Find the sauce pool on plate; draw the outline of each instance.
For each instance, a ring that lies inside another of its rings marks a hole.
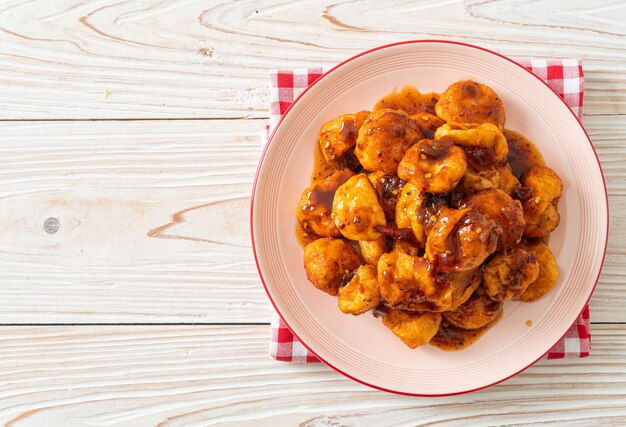
[[[311,177],[311,182],[313,183],[316,181],[324,179],[333,174],[336,170],[329,165],[324,158],[318,144],[315,144],[314,153],[313,169]]]
[[[374,105],[374,110],[387,109],[402,110],[411,115],[420,112],[427,112],[433,114],[435,113],[435,105],[439,99],[440,95],[436,93],[421,93],[415,86],[405,86],[399,91],[394,91],[383,97]]]
[[[479,329],[470,330],[466,330],[449,325],[445,327],[443,323],[437,333],[430,342],[430,344],[440,349],[448,351],[454,351],[461,350],[470,346],[475,342],[502,318],[502,311],[493,321]]]

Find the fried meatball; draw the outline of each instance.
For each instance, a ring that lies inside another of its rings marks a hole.
[[[368,174],[368,177],[374,187],[378,193],[380,202],[386,217],[389,222],[393,222],[395,218],[395,213],[397,201],[404,185],[405,185],[405,181],[393,174],[387,174],[381,171],[377,171]]]
[[[382,195],[384,190],[383,185],[384,187],[384,177],[389,176],[384,172],[380,171],[376,171],[367,174],[367,176],[375,190],[379,193],[379,199]]]
[[[347,242],[343,240],[330,238],[322,238],[308,244],[304,250],[304,266],[308,280],[317,288],[331,295],[337,295],[340,283],[345,276],[363,264],[355,248]]]
[[[377,265],[378,261],[382,254],[386,252],[387,248],[387,241],[386,237],[382,237],[376,240],[368,241],[359,241],[359,246],[361,253],[362,258],[364,259],[367,264]]]
[[[484,269],[484,276],[483,280],[485,289],[490,298],[497,301],[508,300],[518,300],[528,287],[532,283],[537,280],[539,273],[539,266],[534,252],[528,252],[521,248],[516,248],[509,252],[498,254],[491,259]]]
[[[400,303],[393,305],[394,308],[402,309],[407,311],[416,312],[430,311],[435,312],[446,312],[457,308],[466,301],[479,286],[482,280],[482,274],[479,268],[462,272],[440,273],[433,276],[435,287],[439,293],[439,298],[431,297],[430,301],[422,298],[416,298],[408,297]]]
[[[439,281],[447,281],[452,287],[452,301],[449,310],[456,310],[461,305],[465,303],[479,286],[482,281],[482,273],[480,268],[475,268],[477,269],[460,272],[454,272],[448,273],[438,278]]]
[[[393,251],[404,254],[417,257],[419,253],[420,248],[408,242],[400,240],[395,240],[393,246]]]
[[[497,167],[498,173],[499,171],[500,179],[497,188],[505,192],[507,195],[512,196],[515,192],[521,185],[520,181],[514,175],[508,161],[505,166],[501,166]]]
[[[502,101],[494,91],[486,85],[470,80],[462,80],[453,84],[446,89],[435,106],[436,115],[447,122],[478,123],[491,123],[503,130],[505,121],[505,109]]]
[[[324,124],[320,130],[318,139],[318,143],[324,158],[328,164],[335,167],[339,164],[341,159],[355,146],[358,135],[358,131],[371,112],[368,111],[361,111],[356,113],[343,115]]]
[[[424,258],[409,255],[402,252],[394,251],[382,255],[378,264],[378,282],[381,298],[384,304],[395,307],[401,304],[405,307],[415,310],[433,307],[447,309],[451,303],[452,288],[449,284],[436,282],[430,265]]]
[[[416,239],[420,246],[424,246],[426,239],[426,231],[420,213],[424,196],[420,189],[412,184],[406,183],[402,189],[400,196],[396,205],[396,212],[395,221],[398,228],[411,228],[414,234]]]
[[[359,174],[349,179],[336,190],[332,206],[332,216],[335,223],[341,234],[347,238],[353,240],[377,240],[382,236],[380,232],[376,230],[377,226],[386,226],[386,218],[383,210],[379,202],[378,194],[365,174]]]
[[[447,312],[443,314],[444,321],[456,327],[467,330],[476,329],[483,327],[495,319],[501,311],[503,306],[502,301],[497,301],[491,300],[486,294],[480,295],[474,294],[463,304],[459,306],[456,310]]]
[[[526,190],[526,196],[522,202],[526,224],[524,235],[530,237],[541,237],[545,236],[554,230],[559,224],[560,220],[560,216],[557,209],[557,205],[563,192],[563,184],[560,178],[553,170],[546,166],[535,166],[524,174],[522,181],[523,186]]]
[[[496,250],[498,239],[502,232],[502,228],[494,220],[474,209],[463,209],[459,210],[443,208],[435,225],[428,236],[426,243],[426,258],[434,265],[437,270],[442,272],[471,270],[481,265],[484,260]]]
[[[466,156],[463,150],[448,140],[434,140],[423,139],[407,150],[398,167],[398,177],[414,185],[426,193],[442,193],[453,189],[465,173],[467,166]]]
[[[383,324],[388,328],[408,346],[413,349],[418,346],[428,344],[432,338],[438,331],[442,317],[440,313],[429,312],[417,313],[411,313],[401,310],[386,308],[381,308],[378,313],[382,318]]]
[[[358,268],[349,282],[344,286],[339,288],[338,295],[338,305],[340,310],[346,314],[359,315],[378,306],[380,299],[378,288],[376,267],[371,265],[366,265]]]
[[[501,190],[495,189],[488,189],[476,193],[460,202],[460,208],[471,208],[477,210],[490,217],[502,227],[503,232],[498,242],[498,249],[503,249],[510,248],[518,244],[522,237],[526,225],[522,205],[518,200],[514,200]]]
[[[422,136],[414,121],[405,112],[396,110],[383,109],[373,112],[360,128],[355,149],[355,155],[366,170],[375,171],[382,171],[388,173],[395,174],[399,163],[408,147],[419,140]]]
[[[445,122],[435,115],[425,112],[415,114],[411,115],[411,119],[414,121],[422,134],[423,137],[429,139],[433,139],[436,131],[439,127],[445,124]]]
[[[333,198],[338,187],[355,174],[348,170],[344,170],[337,172],[322,180],[317,181],[303,192],[296,211],[296,216],[299,221],[307,232],[312,232],[318,236],[329,237],[335,237],[341,235],[331,217]]]
[[[473,163],[479,167],[494,165],[506,161],[508,153],[508,144],[505,136],[497,126],[489,123],[478,124],[456,123],[447,123],[436,130],[435,139],[439,139],[450,140],[456,144],[465,148],[469,159],[474,158]]]
[[[500,189],[511,197],[520,186],[520,183],[507,166],[492,166],[480,168],[476,168],[468,164],[465,174],[458,186],[459,190],[467,194],[472,194],[479,191],[487,189]]]
[[[537,279],[529,285],[519,298],[520,301],[530,302],[538,299],[544,295],[554,286],[559,275],[556,259],[549,248],[545,243],[541,243],[533,245],[523,245],[526,250],[534,252],[539,266],[539,271]]]

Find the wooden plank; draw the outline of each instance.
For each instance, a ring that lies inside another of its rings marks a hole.
[[[371,2],[289,2],[261,5],[256,2],[192,2],[185,0],[169,1],[122,2],[106,4],[68,0],[49,3],[44,7],[33,7],[32,3],[22,0],[3,3],[0,10],[0,119],[254,117],[267,116],[267,71],[277,67],[332,66],[363,50],[400,40],[421,39],[451,39],[478,44],[510,56],[557,57],[579,57],[584,60],[587,79],[586,109],[589,114],[626,114],[626,40],[624,36],[624,5],[614,0],[567,3],[565,13],[562,2],[540,3],[515,0],[509,2],[455,1],[436,0],[425,3],[387,2],[383,11],[373,8]]]
[[[0,146],[0,213],[1,291],[2,296],[0,323],[41,322],[226,322],[268,319],[268,305],[261,289],[251,251],[249,235],[249,199],[252,181],[261,150],[259,121],[226,121],[207,121],[2,123],[0,133],[11,143]],[[42,226],[48,217],[59,218],[60,228],[56,234],[47,234]]]
[[[438,398],[403,397],[373,390],[349,380],[322,364],[301,365],[273,361],[266,355],[270,329],[266,326],[208,327],[168,327],[146,326],[107,327],[4,327],[0,331],[0,422],[7,426],[37,425],[238,426],[419,425],[456,425],[462,423],[486,425],[514,425],[540,422],[544,425],[623,425],[626,419],[626,327],[622,325],[595,326],[592,357],[540,362],[520,375],[497,386],[467,395]]]
[[[252,120],[183,121],[0,122],[0,131],[5,141],[0,147],[0,249],[0,323],[269,322],[268,303],[257,275],[251,251],[248,228],[249,196],[256,166],[262,149],[259,137],[264,121]],[[604,165],[611,196],[611,240],[604,273],[592,301],[593,320],[605,322],[626,321],[626,297],[621,288],[626,279],[626,190],[624,178],[626,123],[621,116],[586,117],[587,127],[597,146]],[[60,231],[50,235],[44,231],[43,222],[52,216],[60,221]]]

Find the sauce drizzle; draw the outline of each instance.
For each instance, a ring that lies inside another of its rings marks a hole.
[[[519,133],[511,130],[505,129],[503,132],[507,140],[509,151],[507,159],[511,166],[512,171],[515,177],[520,179],[523,174],[534,166],[545,165],[543,157],[535,145],[528,139]]]

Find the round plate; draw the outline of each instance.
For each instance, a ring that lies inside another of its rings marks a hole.
[[[366,385],[397,393],[427,396],[458,394],[493,385],[522,371],[551,349],[575,321],[589,299],[599,276],[606,248],[608,231],[608,207],[605,183],[597,156],[583,127],[569,108],[544,82],[514,62],[496,53],[468,44],[439,41],[414,41],[385,46],[357,55],[327,72],[299,97],[275,129],[261,159],[252,195],[251,230],[257,266],[266,290],[277,311],[294,334],[320,359],[339,372]],[[474,79],[493,88],[503,100],[507,117],[506,128],[520,132],[536,143],[547,163],[563,180],[564,192],[559,205],[561,224],[551,235],[550,246],[557,259],[560,275],[555,287],[541,299],[532,303],[506,302],[502,320],[471,347],[458,352],[446,352],[429,345],[411,350],[370,313],[355,317],[341,313],[337,306],[337,299],[317,290],[307,281],[303,265],[303,250],[295,239],[295,210],[302,190],[309,185],[314,149],[321,124],[340,115],[371,108],[380,97],[403,85],[414,85],[424,92],[440,92],[459,79]],[[532,327],[525,326],[528,319],[532,321]]]

